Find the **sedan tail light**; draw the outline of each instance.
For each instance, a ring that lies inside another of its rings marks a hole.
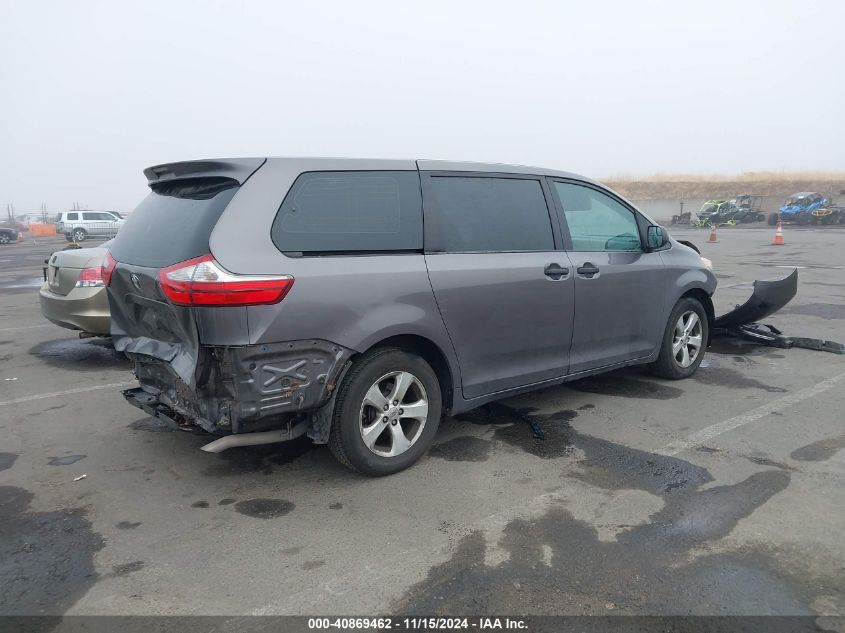
[[[281,301],[290,290],[295,280],[290,275],[270,276],[236,275],[224,270],[214,259],[211,253],[200,257],[175,264],[159,271],[159,281],[166,296],[173,304],[195,306],[240,306],[273,304]]]
[[[101,267],[101,277],[105,286],[109,286],[111,281],[112,275],[117,263],[108,250]]]
[[[106,285],[103,278],[102,271],[102,267],[90,268],[83,269],[74,287],[103,287]]]

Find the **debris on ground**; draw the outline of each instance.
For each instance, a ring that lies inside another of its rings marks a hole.
[[[841,354],[845,354],[845,345],[832,341],[803,337],[794,337],[784,336],[780,330],[772,325],[759,323],[761,320],[773,314],[785,306],[797,294],[798,269],[796,268],[789,276],[781,280],[769,281],[754,281],[754,290],[750,298],[743,305],[738,305],[731,311],[715,319],[713,336],[722,337],[726,336],[744,339],[763,345],[787,349],[795,347]]]

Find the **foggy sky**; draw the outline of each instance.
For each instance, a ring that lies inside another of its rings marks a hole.
[[[532,164],[602,177],[662,172],[733,173],[756,170],[845,170],[845,1],[553,2],[366,1],[330,2],[190,2],[186,0],[127,2],[0,0],[0,216],[11,201],[19,213],[36,212],[44,202],[52,213],[67,209],[76,201],[94,208],[130,211],[147,192],[142,168],[171,160],[228,156],[305,155],[454,159]]]

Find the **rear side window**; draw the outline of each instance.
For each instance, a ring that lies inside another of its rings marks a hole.
[[[159,268],[209,253],[209,239],[212,231],[222,213],[238,189],[237,181],[226,178],[199,178],[160,184],[142,201],[121,227],[110,250],[117,261],[142,266]]]
[[[78,220],[78,213],[68,213],[67,216],[67,220],[69,221],[73,220],[74,221]]]
[[[362,172],[312,172],[301,174],[294,183],[283,202],[271,228],[272,241],[282,252],[322,253],[345,252],[417,251],[422,250],[422,207],[418,172],[390,171]]]
[[[606,251],[642,251],[637,221],[633,212],[609,196],[593,188],[566,182],[554,182],[554,189],[558,196],[563,210],[564,218],[570,234],[573,251],[591,252]]]
[[[539,180],[515,178],[445,176],[432,176],[427,180],[426,197],[426,251],[434,252],[550,251],[555,249],[552,228],[546,200]]]

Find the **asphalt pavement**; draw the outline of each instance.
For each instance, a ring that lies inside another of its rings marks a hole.
[[[434,447],[414,468],[375,480],[349,472],[308,440],[208,454],[198,450],[205,437],[171,430],[126,403],[119,392],[133,381],[129,362],[101,339],[83,339],[42,319],[37,298],[42,261],[62,240],[30,240],[0,250],[0,614],[191,614],[214,615],[281,614],[686,614],[845,615],[845,356],[800,349],[785,350],[718,341],[693,379],[676,382],[659,380],[633,368],[510,399],[443,422]],[[790,335],[845,341],[845,229],[785,229],[786,246],[772,246],[771,227],[720,229],[718,244],[708,244],[706,230],[672,229],[674,236],[695,241],[713,262],[720,283],[714,300],[719,314],[748,298],[754,279],[775,279],[799,267],[799,294],[784,310],[767,320]],[[533,438],[529,421],[540,424],[546,440]]]

